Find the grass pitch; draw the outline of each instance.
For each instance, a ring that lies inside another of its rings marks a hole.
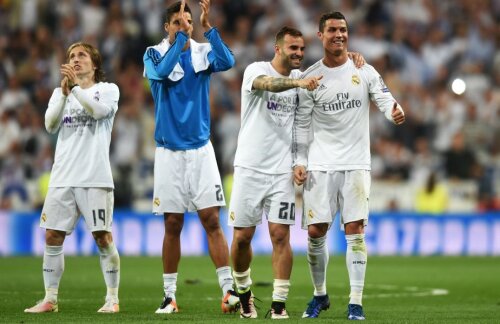
[[[220,293],[214,268],[208,257],[183,257],[180,264],[177,297],[180,313],[165,316],[154,313],[162,298],[162,269],[160,257],[121,257],[120,314],[97,314],[97,310],[104,302],[105,288],[97,256],[91,257],[66,257],[65,270],[59,292],[59,313],[43,314],[24,314],[23,310],[43,298],[42,261],[40,257],[0,257],[0,322],[11,323],[38,323],[42,322],[59,323],[188,323],[231,323],[241,321],[237,315],[223,315],[220,310]],[[488,257],[369,257],[363,305],[369,323],[500,323],[500,258]],[[331,257],[328,272],[327,284],[332,306],[328,311],[321,313],[315,323],[347,322],[346,311],[349,289],[345,257]],[[312,294],[312,287],[305,257],[296,255],[291,280],[292,284],[287,307],[290,317],[289,322],[312,321],[300,318]],[[263,318],[271,304],[272,280],[270,256],[256,256],[252,264],[253,292],[261,300],[258,319],[251,322],[271,321]]]

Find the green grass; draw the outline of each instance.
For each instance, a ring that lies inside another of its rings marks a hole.
[[[223,315],[220,311],[220,291],[213,266],[208,257],[185,257],[181,260],[177,299],[181,312],[167,316],[153,314],[162,297],[161,258],[122,257],[122,266],[120,296],[121,314],[97,314],[96,311],[104,302],[105,289],[97,257],[67,257],[65,269],[59,292],[59,313],[49,314],[24,314],[23,310],[43,297],[43,284],[41,270],[42,258],[28,257],[0,258],[0,322],[13,323],[57,322],[62,323],[90,322],[101,323],[121,322],[138,323],[225,323],[241,321],[236,315]],[[500,323],[500,259],[491,257],[370,257],[365,288],[364,309],[369,323]],[[331,257],[328,272],[328,289],[332,305],[315,323],[338,322],[347,322],[345,313],[349,289],[344,257]],[[291,280],[292,284],[287,305],[291,318],[288,322],[305,322],[300,317],[312,293],[312,289],[305,256],[296,256]],[[253,293],[262,300],[259,315],[262,319],[252,322],[261,322],[270,305],[272,286],[272,273],[269,256],[257,256],[252,263]],[[447,295],[431,295],[433,289],[447,290]]]

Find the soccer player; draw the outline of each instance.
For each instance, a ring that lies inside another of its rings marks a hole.
[[[63,245],[66,235],[70,235],[74,229],[81,213],[98,246],[101,267],[107,288],[105,304],[97,311],[103,313],[119,313],[118,293],[120,274],[120,258],[111,233],[113,217],[113,191],[114,187],[109,157],[109,151],[113,121],[118,108],[119,90],[115,84],[103,82],[104,78],[101,55],[96,48],[86,43],[78,42],[69,47],[66,54],[67,63],[61,66],[62,81],[61,86],[55,89],[50,99],[45,116],[45,125],[48,132],[53,133],[59,131],[53,167],[51,173],[49,188],[41,214],[40,226],[46,229],[45,240],[46,244],[43,259],[43,276],[45,288],[45,298],[33,307],[25,309],[26,313],[58,312],[58,288],[64,269]]]
[[[404,122],[405,118],[403,110],[395,100],[384,83],[378,72],[369,64],[357,70],[347,54],[348,36],[348,27],[345,17],[339,12],[326,13],[320,18],[318,35],[324,47],[324,57],[304,72],[304,77],[324,76],[319,87],[314,91],[300,91],[295,123],[297,151],[294,163],[294,177],[297,184],[304,184],[304,222],[307,227],[309,239],[307,255],[314,288],[314,295],[303,315],[308,318],[318,317],[320,311],[328,309],[330,304],[326,289],[326,270],[329,256],[326,244],[326,234],[338,211],[347,242],[346,261],[351,287],[348,309],[348,320],[365,320],[362,305],[362,297],[367,260],[367,254],[363,228],[368,222],[368,203],[371,179],[370,172],[369,109],[371,99],[387,118],[398,125]]]
[[[290,225],[295,224],[295,190],[293,185],[292,156],[292,133],[294,116],[298,101],[297,89],[301,87],[305,91],[311,91],[318,87],[321,76],[317,76],[301,79],[299,68],[304,55],[305,46],[303,37],[300,31],[290,27],[284,27],[276,34],[274,58],[269,62],[256,62],[249,65],[244,72],[242,87],[242,120],[235,160],[234,181],[228,221],[229,225],[234,227],[234,234],[231,249],[234,270],[233,275],[240,298],[240,318],[257,318],[257,313],[253,303],[251,288],[250,264],[252,259],[251,241],[257,225],[261,224],[263,212],[268,220],[268,226],[273,247],[272,260],[274,279],[271,309],[271,318],[276,319],[288,318],[285,306],[289,290],[292,265],[292,252],[290,244]],[[360,65],[364,64],[364,59],[356,53]]]
[[[209,253],[215,266],[223,296],[221,306],[223,312],[234,312],[239,302],[237,295],[233,290],[233,281],[229,264],[229,252],[227,243],[219,223],[219,208],[225,204],[220,177],[213,148],[210,139],[210,117],[209,94],[210,77],[212,73],[230,69],[235,63],[233,55],[229,49],[223,42],[216,28],[212,27],[208,19],[210,0],[200,0],[201,12],[200,21],[209,43],[198,43],[191,38],[193,30],[190,7],[182,0],[171,5],[166,9],[164,29],[169,34],[160,44],[147,48],[143,58],[145,66],[145,76],[148,78],[155,104],[156,122],[155,135],[156,147],[154,170],[154,189],[153,212],[164,217],[165,234],[163,244],[163,270],[164,298],[156,313],[176,313],[179,309],[176,302],[177,273],[180,256],[180,236],[183,225],[185,211],[196,211],[207,234]]]
[[[242,88],[242,121],[235,158],[234,181],[229,212],[229,225],[234,227],[234,233],[231,249],[234,270],[233,274],[240,297],[240,318],[256,318],[257,314],[253,301],[251,290],[250,265],[252,257],[251,241],[257,225],[261,223],[263,210],[269,221],[269,230],[273,247],[272,264],[275,278],[271,309],[271,318],[288,318],[285,306],[290,284],[289,280],[292,267],[292,252],[289,240],[289,226],[295,222],[295,193],[293,182],[291,145],[293,121],[297,102],[297,87],[312,90],[318,86],[321,77],[313,77],[306,79],[299,79],[301,73],[298,69],[302,61],[305,47],[302,33],[294,28],[284,27],[276,34],[275,54],[271,62],[256,62],[249,65],[244,72]]]

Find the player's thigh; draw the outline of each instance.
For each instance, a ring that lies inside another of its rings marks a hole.
[[[191,152],[190,153],[188,171],[190,194],[191,199],[189,209],[191,211],[198,210],[216,206],[225,206],[225,201],[221,179],[214,151],[211,142],[209,142],[204,146]]]
[[[272,181],[270,189],[265,200],[264,208],[269,222],[278,224],[295,225],[295,189],[293,183],[293,173],[274,175],[270,176]]]
[[[79,216],[75,199],[73,188],[67,187],[58,187],[56,188],[49,188],[45,200],[40,219],[40,227],[47,229],[62,231],[66,232],[68,235],[72,233],[77,223]]]
[[[370,171],[366,170],[354,170],[350,171],[345,171],[345,179],[344,184],[341,190],[343,198],[343,205],[341,209],[341,223],[344,224],[360,220],[364,220],[366,226],[369,213],[369,201],[371,182],[371,178]]]
[[[78,208],[83,216],[87,225],[91,232],[102,231],[111,232],[113,217],[114,193],[112,188],[74,188]]]
[[[309,171],[304,185],[303,198],[303,206],[302,227],[306,229],[308,225],[322,223],[326,223],[330,225],[333,221],[338,209],[338,190],[335,184],[334,173],[323,171]]]
[[[184,213],[188,208],[188,204],[189,200],[186,179],[186,174],[185,151],[174,151],[161,147],[157,147],[155,153],[154,176],[153,213],[159,215],[166,213]]]
[[[269,190],[269,185],[267,175],[259,172],[244,168],[236,167],[234,172],[232,190],[230,204],[228,212],[228,225],[236,227],[249,227],[256,226],[262,223],[263,207],[265,193]]]

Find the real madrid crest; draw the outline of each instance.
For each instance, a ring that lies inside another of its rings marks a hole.
[[[360,79],[358,75],[352,75],[352,77],[351,81],[353,85],[359,85],[360,83]]]

